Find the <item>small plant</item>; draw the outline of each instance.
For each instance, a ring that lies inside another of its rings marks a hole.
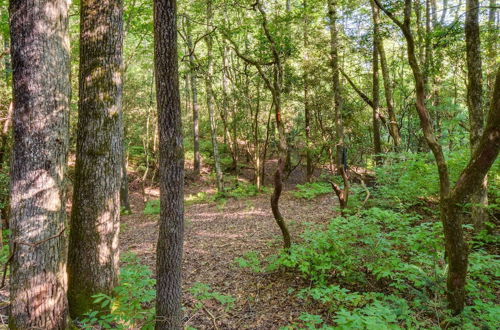
[[[156,296],[155,285],[156,280],[152,278],[152,273],[149,267],[140,264],[139,260],[135,254],[123,254],[122,260],[126,265],[120,271],[120,283],[113,291],[113,296],[102,294],[93,295],[94,303],[100,305],[97,310],[86,313],[84,318],[78,324],[85,329],[93,329],[97,326],[106,329],[122,329],[139,328],[147,330],[154,329],[154,323],[155,311],[153,305]],[[100,310],[109,309],[109,313],[104,313]]]
[[[229,295],[224,295],[218,292],[212,290],[212,288],[207,284],[199,282],[195,282],[189,291],[197,301],[195,305],[196,309],[200,309],[204,306],[204,302],[210,300],[214,300],[224,306],[226,310],[230,310],[233,307],[236,300],[235,298]]]
[[[254,272],[255,272],[259,273],[264,271],[261,264],[261,261],[257,252],[255,251],[250,251],[246,253],[241,257],[239,257],[235,258],[234,262],[241,268],[247,268]]]
[[[150,200],[146,202],[145,207],[143,213],[146,215],[156,215],[160,214],[160,200]]]

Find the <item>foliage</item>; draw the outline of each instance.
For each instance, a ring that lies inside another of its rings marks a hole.
[[[211,286],[207,284],[199,282],[195,282],[189,291],[197,301],[196,306],[197,309],[201,309],[206,301],[210,300],[214,300],[224,306],[226,310],[230,310],[233,307],[236,300],[235,298],[229,295],[224,295],[218,292],[212,290]]]
[[[298,198],[302,198],[310,200],[320,195],[328,194],[333,192],[333,190],[330,183],[326,182],[313,182],[311,183],[300,184],[296,185],[297,191],[294,191],[293,195]]]
[[[120,269],[120,283],[113,291],[113,297],[102,293],[93,296],[95,302],[99,307],[92,311],[86,313],[84,318],[77,323],[85,329],[92,329],[99,327],[106,329],[128,329],[133,328],[150,329],[154,329],[154,323],[155,311],[153,305],[156,296],[155,285],[156,281],[152,277],[152,273],[148,266],[141,265],[137,256],[133,254],[124,254],[121,261],[126,265]],[[102,312],[103,309],[108,309],[108,313]]]
[[[257,272],[262,272],[265,270],[261,264],[261,260],[260,260],[258,252],[254,251],[250,251],[246,253],[241,257],[237,257],[234,261],[237,266],[241,268],[247,268],[254,272],[259,273]]]
[[[160,200],[150,200],[146,202],[145,207],[143,213],[146,215],[156,215],[160,214]]]

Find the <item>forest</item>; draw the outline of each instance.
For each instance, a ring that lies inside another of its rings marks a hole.
[[[0,0],[0,329],[281,329],[499,329],[500,321],[500,3],[495,0]]]

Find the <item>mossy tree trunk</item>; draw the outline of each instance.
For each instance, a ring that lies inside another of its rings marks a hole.
[[[68,270],[69,280],[68,298],[71,316],[77,318],[94,307],[92,296],[98,293],[111,294],[118,280],[119,260],[118,239],[120,215],[120,195],[123,145],[122,136],[122,55],[123,33],[123,0],[81,0],[79,103],[75,181],[69,248]]]
[[[11,48],[13,71],[13,151],[11,167],[11,204],[12,208],[11,227],[11,249],[13,254],[11,266],[9,329],[66,329],[67,317],[66,236],[66,200],[65,177],[68,146],[70,87],[70,69],[68,19],[68,2],[64,0],[18,0],[10,2],[10,14]]]

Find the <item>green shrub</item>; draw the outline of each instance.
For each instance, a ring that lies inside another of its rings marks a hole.
[[[120,269],[120,283],[113,291],[113,296],[109,296],[105,294],[98,294],[94,296],[94,303],[101,307],[96,310],[86,313],[84,318],[78,324],[85,329],[93,329],[97,326],[106,329],[124,329],[137,328],[149,330],[154,328],[154,324],[155,312],[153,304],[156,296],[155,285],[156,282],[149,267],[140,264],[139,259],[134,254],[124,254],[121,259],[126,265]],[[111,313],[105,313],[99,312],[103,308],[109,308]]]
[[[306,183],[302,185],[300,184],[296,185],[297,191],[294,191],[293,195],[298,198],[302,198],[310,200],[320,195],[328,194],[333,192],[330,182],[313,182],[311,183]]]
[[[218,292],[212,290],[212,288],[207,284],[199,282],[195,282],[189,291],[197,301],[195,308],[201,309],[206,301],[210,300],[214,300],[224,306],[226,310],[230,310],[233,307],[236,300],[235,298],[229,295],[224,295]]]
[[[160,214],[160,200],[150,200],[146,202],[145,207],[143,213],[146,215],[156,215]]]

